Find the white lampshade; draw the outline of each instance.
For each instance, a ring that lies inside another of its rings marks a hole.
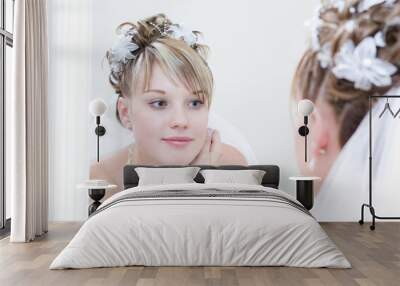
[[[94,117],[98,116],[102,116],[106,111],[107,110],[107,106],[105,102],[101,99],[97,98],[97,99],[92,100],[89,105],[89,111]]]
[[[299,101],[298,106],[298,112],[304,116],[307,116],[313,112],[314,106],[313,102],[307,99],[302,99],[304,100]]]

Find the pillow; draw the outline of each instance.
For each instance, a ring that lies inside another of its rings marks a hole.
[[[227,170],[211,169],[201,170],[200,172],[204,178],[205,183],[229,183],[244,184],[257,185],[261,185],[264,176],[266,172],[262,170],[251,169],[243,170]]]
[[[197,174],[200,169],[199,167],[189,167],[167,168],[154,168],[142,167],[138,167],[134,169],[138,175],[139,179],[138,186],[153,185],[172,184],[195,183],[193,179],[195,178]]]

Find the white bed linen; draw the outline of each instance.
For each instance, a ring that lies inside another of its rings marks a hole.
[[[186,266],[190,265],[239,266],[283,266],[349,268],[350,264],[313,217],[289,205],[255,198],[177,198],[159,199],[155,198],[120,202],[107,208],[115,200],[133,192],[173,190],[203,190],[209,188],[221,190],[262,190],[276,193],[296,201],[291,196],[279,190],[260,186],[232,184],[200,184],[194,183],[170,185],[135,187],[116,194],[105,201],[98,209],[106,208],[87,220],[72,240],[50,265],[50,269],[103,267],[135,265],[156,266]]]

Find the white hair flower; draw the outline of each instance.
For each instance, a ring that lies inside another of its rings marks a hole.
[[[350,33],[352,33],[355,29],[357,25],[356,21],[353,19],[346,21],[345,25],[344,26],[345,30]]]
[[[351,40],[347,41],[341,48],[339,52],[335,57],[335,67],[331,70],[335,76],[340,79],[345,79],[354,82],[355,89],[356,88],[367,91],[371,89],[372,85],[380,87],[391,85],[392,81],[391,76],[397,71],[397,67],[392,64],[381,59],[377,58],[377,48],[373,37],[367,37],[358,44],[357,48]]]
[[[189,46],[192,46],[196,44],[198,39],[195,33],[189,29],[185,28],[183,24],[178,24],[180,25],[171,25],[166,32],[173,38],[185,41]]]
[[[117,39],[114,43],[112,47],[109,51],[109,60],[110,66],[112,73],[117,74],[123,71],[123,67],[128,61],[136,58],[135,51],[139,49],[139,47],[133,40],[134,34],[138,32],[133,28],[129,28],[126,30],[121,29]],[[164,25],[162,28],[153,23],[149,23],[152,25],[160,32],[161,36],[168,36],[172,38],[185,41],[189,46],[193,47],[198,42],[198,38],[196,34],[192,31],[187,29],[182,25]],[[112,74],[111,79],[116,82],[118,81],[118,77]]]
[[[357,9],[359,13],[361,13],[376,5],[380,4],[385,3],[385,6],[391,7],[397,0],[361,0],[363,1],[359,2]]]
[[[331,66],[333,62],[332,55],[332,44],[330,43],[325,43],[322,47],[317,56],[318,61],[319,60],[321,68],[325,69]]]
[[[346,5],[346,1],[344,0],[329,0],[328,3],[328,5],[337,9],[339,13],[343,13]]]
[[[304,23],[306,27],[310,28],[311,36],[311,46],[314,51],[319,51],[321,47],[320,48],[319,37],[319,29],[323,22],[320,18],[320,12],[323,6],[319,5],[315,8],[315,9],[311,18]]]
[[[118,72],[122,71],[122,66],[130,60],[135,58],[133,52],[139,48],[138,45],[132,42],[131,33],[124,33],[119,35],[117,40],[115,42],[110,51],[110,59],[109,57],[111,69],[114,72]]]
[[[376,46],[381,48],[386,46],[386,44],[383,33],[384,32],[380,31],[376,33],[374,37],[375,42]]]

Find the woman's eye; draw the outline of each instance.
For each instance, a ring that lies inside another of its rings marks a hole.
[[[203,104],[204,103],[200,100],[194,100],[190,102],[189,105],[190,107],[195,108],[200,108]]]
[[[167,102],[163,100],[158,100],[150,102],[150,105],[155,108],[157,109],[161,109],[166,107],[167,106]]]

